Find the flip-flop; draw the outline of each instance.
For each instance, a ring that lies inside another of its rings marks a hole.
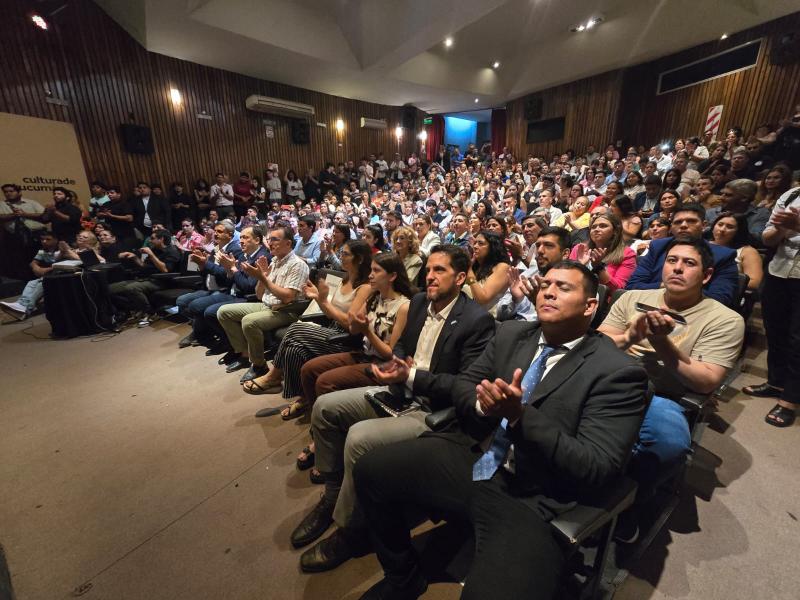
[[[300,416],[305,413],[309,406],[305,403],[297,400],[288,405],[281,413],[281,418],[286,421],[294,419]]]
[[[243,388],[246,393],[253,395],[273,394],[282,390],[282,385],[279,383],[273,383],[266,386],[259,385],[255,380],[250,380],[243,383]]]

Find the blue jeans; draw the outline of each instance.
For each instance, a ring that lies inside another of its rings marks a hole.
[[[41,277],[28,281],[22,293],[17,302],[23,306],[24,306],[28,315],[32,313],[36,308],[38,302],[43,296],[43,285]]]
[[[683,410],[677,402],[658,396],[654,396],[645,416],[639,432],[639,438],[633,448],[629,473],[641,486],[655,483],[664,472],[684,459],[691,447],[691,434]]]
[[[200,290],[177,297],[176,304],[179,308],[179,312],[192,320],[193,333],[198,339],[209,338],[213,333],[224,338],[224,332],[216,320],[216,313],[218,308],[226,304],[244,302],[244,298],[238,298],[226,292]]]

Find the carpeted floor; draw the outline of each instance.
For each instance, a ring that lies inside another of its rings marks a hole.
[[[164,321],[117,335],[59,341],[48,340],[49,326],[41,315],[28,322],[1,325],[0,402],[0,542],[5,546],[19,600],[75,598],[96,599],[303,599],[356,598],[381,575],[374,555],[352,561],[333,572],[312,576],[299,573],[299,551],[291,549],[287,537],[304,513],[316,502],[320,489],[294,468],[296,454],[308,440],[306,422],[252,418],[258,408],[281,405],[279,396],[248,396],[241,391],[235,375],[228,375],[198,348],[177,349],[177,342],[189,328]],[[800,537],[799,426],[782,431],[765,425],[762,418],[773,403],[729,391],[706,433],[679,509],[615,596],[620,599],[665,598],[797,598],[798,578],[790,560]],[[764,352],[752,354],[749,369],[733,383],[737,389],[763,375]],[[454,584],[435,584],[424,598],[457,598],[461,588]]]

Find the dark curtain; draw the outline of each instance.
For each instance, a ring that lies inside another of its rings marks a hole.
[[[426,148],[426,155],[428,163],[437,160],[439,146],[444,144],[445,123],[443,115],[432,115],[432,124],[426,126],[427,135]]]
[[[506,144],[506,109],[492,109],[491,116],[491,142],[492,151],[497,153],[499,155]]]

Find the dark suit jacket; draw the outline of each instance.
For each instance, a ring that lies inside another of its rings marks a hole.
[[[479,305],[463,293],[460,293],[438,337],[433,351],[429,371],[417,370],[414,380],[413,391],[415,395],[427,397],[431,402],[431,410],[437,410],[451,406],[451,392],[456,376],[466,371],[482,352],[494,334],[495,328],[494,319]],[[410,304],[406,326],[403,333],[394,348],[394,354],[401,359],[416,354],[419,337],[427,316],[428,300],[425,293],[415,295]]]
[[[608,337],[591,329],[579,344],[560,359],[535,388],[531,402],[523,408],[523,417],[508,431],[515,448],[515,482],[525,496],[536,496],[536,504],[549,504],[551,512],[560,512],[553,505],[592,497],[592,493],[611,482],[623,473],[644,416],[648,383],[646,371],[638,362],[618,349]],[[493,380],[498,377],[510,382],[517,367],[526,372],[536,353],[541,332],[540,324],[520,321],[509,321],[501,324],[496,334],[483,353],[455,382],[453,398],[460,425],[440,435],[458,443],[472,445],[487,438],[498,426],[500,418],[479,416],[476,410],[476,385],[483,379]]]
[[[146,210],[141,197],[137,197],[131,202],[134,218],[134,224],[137,229],[143,230],[145,213],[149,214],[151,221],[160,223],[169,229],[171,226],[171,208],[167,199],[163,197],[151,195]]]
[[[227,289],[231,287],[231,282],[228,278],[226,269],[215,262],[215,254],[210,254],[202,271],[204,278],[204,288],[205,286],[205,275],[213,275],[217,284],[221,289]],[[225,248],[225,254],[232,254],[237,261],[241,259],[243,254],[240,244],[235,241],[231,241]]]
[[[726,247],[713,244],[709,244],[714,260],[714,272],[711,279],[704,289],[705,295],[718,301],[727,306],[732,307],[738,287],[739,272],[735,261],[736,251]],[[660,287],[662,280],[662,271],[666,256],[666,247],[674,238],[670,237],[652,241],[647,254],[640,258],[636,269],[626,285],[626,289],[630,290],[647,289],[656,289]]]
[[[249,276],[240,269],[234,275],[233,282],[236,287],[236,296],[242,298],[254,293],[257,283],[256,278]],[[254,255],[248,260],[244,254],[238,257],[239,263],[245,261],[254,266],[259,257],[265,256],[269,259],[269,253],[262,244]]]

